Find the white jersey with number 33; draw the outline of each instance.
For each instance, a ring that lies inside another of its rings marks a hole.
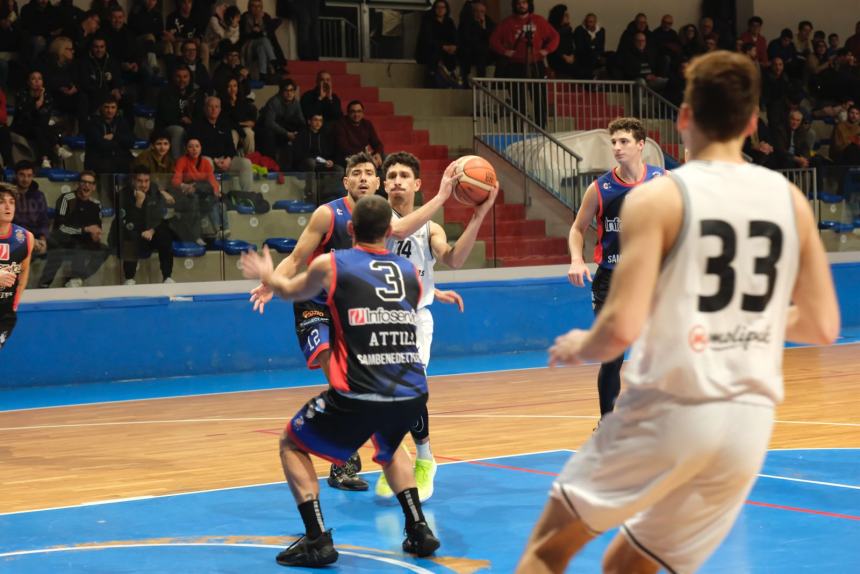
[[[798,267],[799,244],[790,185],[782,175],[751,164],[693,161],[670,173],[683,196],[683,219],[677,240],[662,265],[652,303],[652,314],[631,352],[631,359],[625,370],[625,380],[631,388],[656,389],[686,401],[733,400],[765,405],[777,404],[783,399],[782,361],[787,313]]]
[[[414,265],[418,272],[422,287],[422,295],[417,308],[422,309],[432,304],[434,300],[434,283],[433,270],[435,261],[430,244],[430,222],[427,222],[406,239],[400,240],[393,237],[389,238],[387,247],[390,251],[407,259]],[[394,211],[391,218],[399,220],[400,216]]]

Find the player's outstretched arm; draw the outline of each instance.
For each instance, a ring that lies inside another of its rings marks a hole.
[[[825,345],[833,343],[840,333],[840,317],[838,304],[829,264],[814,221],[814,217],[805,197],[796,187],[792,186],[792,194],[799,237],[800,253],[798,271],[792,298],[793,303],[786,328],[786,338],[794,342]]]
[[[453,247],[448,244],[446,235],[443,228],[434,222],[431,226],[431,247],[437,260],[441,261],[451,268],[458,269],[464,264],[474,246],[481,226],[486,216],[493,209],[499,188],[498,182],[491,191],[487,199],[481,204],[476,207],[471,219],[461,235],[456,242]]]
[[[598,207],[598,192],[595,181],[586,190],[581,204],[569,233],[568,242],[571,258],[571,264],[568,271],[568,277],[573,286],[583,287],[586,279],[592,281],[591,273],[583,258],[584,236],[591,222],[597,213]]]
[[[559,338],[550,350],[550,363],[578,364],[587,360],[607,361],[622,354],[638,336],[647,320],[662,260],[678,234],[682,215],[682,204],[680,194],[670,177],[654,180],[640,187],[625,199],[621,214],[624,225],[622,231],[623,256],[614,271],[608,297],[591,330],[586,332],[575,330]]]
[[[327,254],[317,257],[311,264],[305,272],[291,278],[286,277],[276,272],[273,267],[273,263],[268,246],[264,246],[261,253],[250,251],[243,253],[241,257],[242,272],[246,278],[259,279],[263,285],[284,299],[300,301],[310,299],[326,287],[331,274],[331,256]]]
[[[331,209],[322,205],[314,211],[308,224],[300,236],[294,249],[289,256],[283,259],[274,271],[278,275],[288,278],[294,277],[303,263],[308,260],[320,244],[328,231],[332,221]],[[266,305],[272,298],[274,292],[262,284],[252,289],[250,300],[253,304],[253,310],[263,313]]]
[[[439,208],[441,208],[451,195],[454,186],[459,178],[453,174],[456,161],[449,164],[443,175],[438,192],[433,198],[420,207],[416,209],[411,213],[396,220],[392,219],[392,235],[397,239],[404,239],[412,234],[428,221]]]

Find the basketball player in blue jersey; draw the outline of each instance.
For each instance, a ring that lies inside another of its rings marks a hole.
[[[620,259],[619,235],[622,225],[620,215],[622,205],[628,193],[637,186],[665,173],[662,168],[645,164],[643,160],[646,132],[640,120],[633,118],[619,118],[609,124],[608,129],[615,159],[618,165],[600,177],[587,188],[569,235],[569,244],[571,260],[568,276],[572,284],[579,287],[584,286],[584,277],[592,282],[592,302],[595,315],[599,314],[608,294],[613,271]],[[615,402],[620,392],[620,373],[624,357],[623,353],[610,361],[601,364],[598,376],[599,403],[601,418],[613,410]],[[584,235],[591,223],[596,217],[597,241],[594,251],[594,261],[598,267],[593,279],[583,257]]]
[[[716,51],[694,59],[686,71],[686,90],[677,125],[691,158],[684,166],[635,190],[622,208],[624,255],[616,268],[608,299],[590,331],[574,330],[559,338],[550,350],[550,364],[610,359],[634,343],[625,373],[626,390],[616,408],[567,464],[551,488],[550,499],[531,536],[517,571],[524,573],[564,571],[570,558],[598,533],[620,526],[603,559],[604,573],[697,572],[729,532],[752,487],[766,455],[777,405],[783,398],[782,361],[785,340],[822,345],[833,343],[839,332],[839,309],[827,259],[807,198],[781,175],[743,161],[743,140],[757,129],[760,80],[758,69],[744,54]]]
[[[379,463],[397,495],[406,519],[406,538],[402,545],[403,551],[425,557],[431,554],[441,545],[425,521],[408,455],[398,447],[427,402],[426,374],[416,344],[416,311],[421,295],[421,283],[413,264],[386,250],[385,239],[392,233],[390,205],[381,196],[363,196],[352,208],[352,220],[346,224],[356,247],[315,257],[306,272],[290,279],[274,271],[268,248],[260,254],[248,252],[241,257],[244,276],[259,279],[264,287],[286,299],[309,300],[323,292],[332,317],[330,387],[300,409],[287,426],[281,454],[285,474],[305,526],[305,535],[278,555],[277,560],[281,565],[317,567],[332,563],[338,558],[330,531],[326,531],[319,500],[319,485],[309,454],[313,454],[340,465],[370,438],[375,446],[374,460]]]
[[[0,184],[0,351],[8,340],[17,322],[17,308],[28,281],[33,243],[33,235],[22,227],[13,224],[17,197],[15,188],[6,184]]]
[[[352,248],[352,241],[346,229],[356,202],[362,197],[375,194],[380,183],[372,157],[365,153],[359,153],[348,158],[343,182],[347,192],[346,196],[325,204],[315,210],[307,226],[299,238],[294,251],[277,266],[276,273],[288,278],[294,277],[302,266],[310,262],[314,256],[335,250]],[[321,368],[330,383],[329,362],[330,352],[329,333],[331,318],[325,297],[322,295],[314,299],[294,304],[294,311],[297,337],[310,369]],[[393,222],[393,236],[405,238],[426,223],[436,210],[443,205],[452,192],[454,166],[453,162],[445,171],[437,196],[409,216]],[[361,470],[361,460],[357,453],[343,465],[332,465],[328,482],[331,486],[345,490],[368,490],[369,484],[356,474]],[[254,310],[262,313],[274,294],[266,285],[261,285],[250,292]]]
[[[473,248],[481,225],[494,204],[498,190],[497,186],[485,202],[476,208],[471,220],[453,246],[449,244],[444,228],[434,221],[429,221],[408,237],[403,239],[390,238],[388,246],[391,251],[409,260],[417,268],[422,285],[422,297],[418,304],[417,345],[423,364],[428,368],[433,334],[433,319],[429,307],[435,300],[445,303],[456,304],[463,312],[463,300],[456,291],[443,291],[435,288],[434,265],[438,260],[454,270],[462,267]],[[415,211],[415,195],[421,187],[419,159],[408,152],[397,152],[387,156],[382,168],[384,187],[394,214],[393,222]],[[414,469],[420,499],[423,503],[433,495],[436,464],[430,447],[429,432],[429,416],[426,405],[410,431],[417,451]],[[388,498],[394,495],[383,474],[379,478],[375,490],[378,496]]]

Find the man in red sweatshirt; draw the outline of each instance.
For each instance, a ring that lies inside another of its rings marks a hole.
[[[490,38],[490,44],[493,51],[499,55],[500,61],[496,71],[496,78],[520,78],[541,79],[545,78],[545,69],[544,60],[547,55],[554,52],[558,47],[560,39],[558,33],[543,17],[533,14],[534,8],[533,0],[512,0],[512,15],[501,21]],[[545,84],[535,83],[528,88],[533,101],[534,115],[529,115],[527,111],[527,98],[525,84],[520,84],[512,90],[513,106],[521,113],[532,119],[542,127],[546,126],[547,104]]]

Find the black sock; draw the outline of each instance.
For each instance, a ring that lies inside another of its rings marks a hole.
[[[397,494],[397,498],[400,503],[406,519],[406,527],[408,528],[416,523],[425,521],[420,502],[417,488],[413,487],[405,490]]]
[[[317,538],[324,532],[325,527],[318,498],[304,502],[298,505],[298,509],[302,518],[305,527],[305,531],[308,538],[313,539]]]

